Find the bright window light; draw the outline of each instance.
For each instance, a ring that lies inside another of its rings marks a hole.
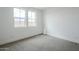
[[[14,8],[14,26],[17,27],[26,27],[25,18],[25,10],[20,9],[16,8]]]
[[[28,26],[31,27],[35,27],[36,25],[36,13],[32,11],[28,11]]]

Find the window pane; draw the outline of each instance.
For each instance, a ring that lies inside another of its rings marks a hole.
[[[36,23],[34,22],[29,22],[28,25],[28,26],[32,27],[30,26],[36,26]]]
[[[24,18],[23,17],[25,18],[25,11],[24,10],[20,10],[20,17]]]
[[[36,26],[36,13],[32,11],[28,11],[28,26],[33,27],[31,26]]]
[[[34,12],[32,12],[32,19],[35,19],[36,17],[36,13]]]
[[[19,9],[15,8],[14,9],[14,17],[20,17],[20,14]]]
[[[28,11],[28,18],[31,18],[32,16],[32,12],[30,11]]]
[[[32,19],[28,19],[28,22],[32,22]]]
[[[14,20],[17,21],[25,21],[25,19],[23,18],[15,17]]]
[[[18,21],[20,20],[18,18],[14,18],[15,22]]]
[[[15,25],[14,23],[15,27],[26,27],[26,25],[24,21],[15,21]]]
[[[25,18],[25,10],[14,8],[14,26],[17,27],[26,27]]]
[[[25,19],[21,19],[19,20],[25,22]]]

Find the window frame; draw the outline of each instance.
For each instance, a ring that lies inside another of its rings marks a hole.
[[[23,27],[27,27],[26,20],[26,10],[25,10],[22,8],[13,8],[13,12],[14,22],[14,27],[18,27],[16,28]],[[15,14],[15,9],[18,9],[18,12],[19,16],[15,16],[16,12]],[[24,11],[24,17],[21,17],[21,11]],[[15,21],[16,22],[17,22],[21,25],[16,25]],[[17,21],[14,19],[19,19]],[[22,24],[19,23],[21,23],[24,22],[22,26]],[[25,20],[20,20],[23,19]]]
[[[32,10],[28,10],[27,15],[28,15],[28,21],[27,21],[28,23],[28,27],[36,27],[37,25],[37,20],[36,22],[37,16],[37,12],[36,12]],[[35,20],[33,17],[32,19],[32,13],[35,13]],[[29,26],[29,23],[32,23],[30,24],[35,23],[35,25],[31,26],[33,25]],[[31,12],[31,16],[30,18],[28,13]],[[31,22],[29,22],[29,19],[31,19]],[[32,20],[34,19],[34,23]]]
[[[13,8],[13,15],[14,23],[14,27],[20,28],[23,27],[36,27],[37,25],[37,12],[34,10],[27,9],[27,10],[24,8]],[[21,13],[20,12],[22,9],[25,13],[25,17],[24,18],[19,16],[18,18],[18,16],[14,16],[15,12],[14,14],[14,9],[18,9],[20,11],[18,11],[20,16]],[[19,23],[23,21],[21,20],[20,19],[25,19],[23,20],[24,24],[23,26],[20,25],[16,26],[15,21],[16,23],[15,19],[18,19],[20,20],[18,21]],[[35,16],[33,19],[31,14],[31,18],[29,18],[28,12],[30,11],[31,13],[35,13]],[[34,23],[35,25],[31,26],[33,25],[29,26],[29,23],[32,23],[30,24]],[[32,22],[29,22],[29,19],[31,19]],[[34,19],[34,22],[32,20]]]

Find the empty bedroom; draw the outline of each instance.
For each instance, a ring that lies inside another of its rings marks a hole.
[[[79,51],[79,7],[0,7],[0,51]]]

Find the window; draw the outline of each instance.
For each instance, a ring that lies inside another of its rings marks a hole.
[[[26,12],[26,11],[19,8],[15,8],[13,9],[14,13],[14,26],[17,27],[26,27],[28,24],[28,27],[35,27],[36,25],[36,12],[32,11],[30,11]],[[29,17],[26,16],[27,14],[28,16]],[[27,20],[26,21],[26,19],[27,19]]]
[[[36,13],[32,11],[28,11],[28,25],[29,27],[33,27],[36,26]]]
[[[25,10],[20,9],[16,8],[14,8],[14,26],[17,27],[26,27],[25,16]]]

